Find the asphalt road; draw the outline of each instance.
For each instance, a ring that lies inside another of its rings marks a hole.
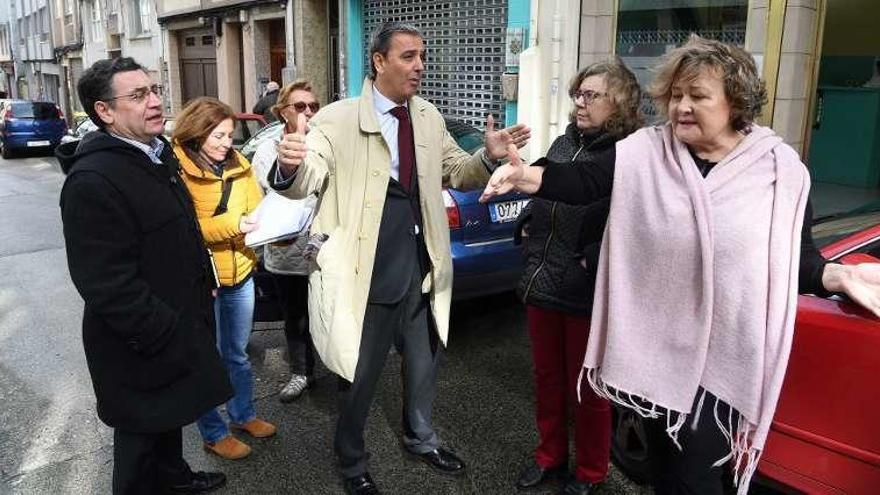
[[[83,355],[80,334],[82,303],[68,277],[57,202],[63,178],[53,157],[36,156],[0,161],[0,369],[0,494],[109,494],[112,460],[112,432],[96,418],[93,394]],[[407,458],[399,446],[401,400],[398,356],[390,355],[369,421],[365,439],[372,454],[371,471],[380,488],[388,494],[487,494],[516,492],[512,483],[528,459],[536,441],[532,408],[531,364],[522,308],[510,293],[455,305],[449,347],[444,357],[434,415],[435,425],[445,444],[460,454],[469,465],[466,476],[446,478]],[[257,378],[256,405],[258,414],[280,426],[275,438],[250,442],[255,452],[243,461],[222,461],[203,452],[197,430],[191,426],[184,430],[184,455],[195,470],[223,470],[229,477],[228,485],[217,494],[295,493],[304,494],[342,493],[341,484],[333,468],[332,431],[335,418],[336,378],[321,367],[315,387],[295,403],[282,405],[275,396],[288,377],[283,332],[271,329],[253,333],[250,350]],[[652,490],[635,486],[614,469],[598,494],[649,494]],[[551,489],[529,493],[555,493]]]

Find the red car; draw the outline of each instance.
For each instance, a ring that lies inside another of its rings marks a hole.
[[[791,493],[871,495],[880,494],[880,425],[880,321],[865,310],[841,298],[826,299],[809,295],[800,295],[794,337],[786,378],[770,434],[758,468],[758,482]],[[875,204],[852,213],[817,222],[813,229],[814,239],[826,258],[848,264],[880,261],[880,204]],[[645,482],[649,477],[647,450],[639,416],[627,410],[615,409],[612,457],[623,472],[636,481]]]

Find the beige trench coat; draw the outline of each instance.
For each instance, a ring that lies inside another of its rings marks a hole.
[[[363,83],[362,96],[333,103],[311,118],[307,140],[308,153],[289,189],[279,192],[296,200],[316,192],[319,196],[317,212],[311,228],[311,234],[326,233],[329,237],[320,250],[309,277],[309,302],[310,330],[315,347],[327,368],[353,382],[360,347],[362,326],[366,309],[381,219],[390,173],[391,155],[380,130],[373,105],[372,82],[368,79]],[[481,149],[472,156],[461,150],[446,130],[444,120],[435,106],[423,99],[414,96],[408,103],[412,120],[425,240],[432,266],[422,285],[423,292],[428,293],[436,329],[444,346],[447,340],[453,273],[447,217],[441,191],[445,186],[466,190],[482,188],[489,179],[489,173],[479,158]]]

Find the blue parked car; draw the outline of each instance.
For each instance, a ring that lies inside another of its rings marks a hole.
[[[453,298],[458,300],[513,290],[520,278],[522,261],[521,248],[513,243],[513,234],[517,218],[529,200],[527,196],[515,192],[495,198],[488,205],[477,202],[482,190],[468,191],[445,189],[443,193],[450,229],[451,247],[454,271]],[[483,145],[483,132],[461,121],[446,119],[447,129],[462,149],[472,153]],[[281,122],[276,122],[265,127],[245,144],[240,151],[250,160],[263,140],[278,138],[282,130]]]
[[[10,158],[16,150],[40,148],[52,150],[60,143],[61,139],[67,132],[67,124],[60,109],[56,104],[49,102],[36,102],[21,100],[13,100],[5,103],[0,111],[0,142],[3,158]]]

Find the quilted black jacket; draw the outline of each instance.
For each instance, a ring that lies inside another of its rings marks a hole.
[[[524,257],[524,270],[517,291],[524,303],[577,315],[587,315],[591,312],[597,265],[601,241],[608,215],[609,203],[608,198],[586,206],[576,206],[538,198],[533,198],[518,220],[517,234],[526,233],[522,237]],[[617,138],[607,134],[585,135],[573,124],[569,124],[565,133],[554,141],[547,154],[547,158],[555,162],[584,162],[587,157],[605,152],[612,152]],[[586,269],[580,262],[586,257]]]

